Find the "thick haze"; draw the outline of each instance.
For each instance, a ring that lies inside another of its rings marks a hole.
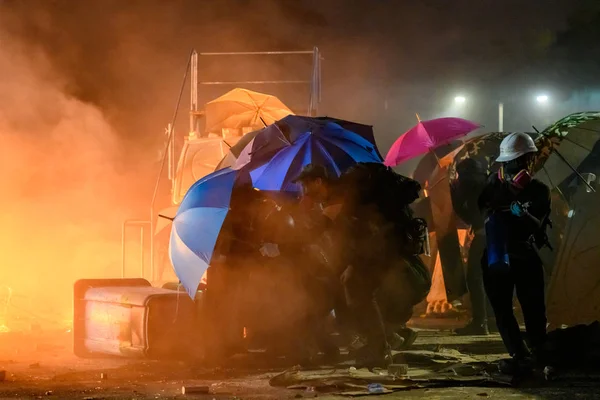
[[[383,153],[399,134],[416,122],[415,111],[424,118],[450,114],[471,117],[496,131],[498,101],[505,102],[505,130],[528,129],[531,124],[542,125],[576,108],[600,108],[599,99],[592,94],[579,94],[577,105],[567,84],[548,80],[549,70],[561,68],[548,64],[548,52],[577,2],[552,0],[423,0],[415,3],[401,0],[189,0],[155,1],[85,0],[0,0],[0,123],[2,172],[3,241],[0,245],[0,278],[26,298],[36,293],[34,302],[52,300],[67,310],[72,280],[85,276],[119,276],[120,222],[127,216],[145,219],[165,126],[170,121],[190,48],[205,51],[309,50],[318,45],[323,54],[323,101],[320,113],[373,124]],[[201,59],[201,78],[219,80],[293,78],[308,79],[311,60],[289,58],[261,60]],[[303,90],[277,88],[284,102],[306,105],[307,95]],[[551,109],[538,109],[530,102],[540,90],[552,96]],[[468,107],[453,110],[453,97],[459,93],[469,98]],[[185,132],[187,96],[186,90],[178,128]],[[201,103],[222,93],[201,91]],[[272,88],[254,87],[271,93]]]

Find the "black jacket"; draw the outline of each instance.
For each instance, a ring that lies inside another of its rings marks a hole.
[[[454,210],[461,220],[472,227],[475,232],[484,227],[484,220],[482,212],[478,205],[479,198],[486,187],[487,182],[485,174],[471,176],[459,179],[451,188],[451,196]]]
[[[524,250],[531,249],[529,242],[532,236],[538,238],[544,233],[545,226],[539,227],[536,223],[526,216],[520,217],[514,216],[510,211],[511,202],[519,201],[529,213],[541,222],[547,219],[551,211],[551,204],[550,189],[541,181],[534,179],[524,189],[519,191],[513,188],[509,183],[501,181],[496,174],[492,174],[483,192],[479,198],[479,207],[486,215],[490,213],[498,213],[507,230],[507,240],[509,253],[518,253]]]

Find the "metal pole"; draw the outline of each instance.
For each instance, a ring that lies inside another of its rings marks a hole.
[[[155,217],[154,213],[155,209],[155,205],[158,194],[161,179],[167,159],[167,152],[169,151],[168,147],[172,139],[174,129],[171,131],[167,146],[165,148],[165,153],[162,158],[158,176],[155,184],[150,207],[150,227],[149,231],[150,239],[150,273],[152,281],[154,277],[154,252],[155,242],[154,238],[155,222]],[[182,96],[184,92],[184,88],[187,81],[188,74],[190,70],[190,65],[195,49],[190,53],[190,57],[187,62],[174,113],[172,118],[171,125],[174,126],[176,121]]]
[[[296,55],[309,54],[313,54],[314,51],[310,51],[279,51],[257,52],[203,52],[198,54],[201,56],[220,56],[233,55],[231,56],[240,55]]]
[[[321,83],[321,74],[322,76],[321,63],[322,59],[320,55],[320,51],[319,50],[318,65],[318,101],[320,105],[321,99],[321,92],[322,88]]]
[[[315,81],[314,108],[315,116],[319,115],[320,91],[320,52],[318,48],[319,47],[315,47]]]
[[[140,224],[140,275],[143,279],[144,277],[145,270],[144,267],[144,226]],[[149,278],[154,281],[154,279],[153,275]]]
[[[316,50],[316,46],[313,50],[312,58],[311,79],[310,83],[309,102],[307,114],[309,116],[314,116],[315,91],[316,85],[315,80],[316,82],[316,56],[317,58]]]
[[[168,157],[168,179],[172,181],[173,181],[174,175],[173,152],[173,148],[171,138],[171,133],[172,127],[169,123],[166,129],[166,133],[168,142],[168,147],[167,151]]]
[[[175,141],[174,128],[170,123],[169,125],[170,129],[169,130],[169,134],[171,139],[170,146],[170,152],[171,162],[170,166],[171,172],[171,193],[172,195],[175,189],[175,175],[176,171],[175,148]]]
[[[122,277],[124,280],[125,276],[125,272],[126,252],[126,246],[125,242],[126,238],[125,236],[126,232],[126,226],[127,222],[125,221],[122,226]]]
[[[199,85],[228,85],[232,86],[237,85],[251,84],[253,85],[274,84],[305,84],[313,82],[310,80],[302,81],[304,80],[270,80],[258,81],[207,81],[199,82]]]
[[[197,126],[196,121],[196,113],[198,109],[198,53],[194,50],[192,53],[190,61],[190,133],[195,135]]]
[[[503,132],[504,131],[503,124],[503,112],[504,108],[503,103],[499,103],[498,106],[498,118],[499,118],[498,122],[499,132]]]

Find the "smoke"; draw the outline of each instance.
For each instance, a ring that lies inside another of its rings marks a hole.
[[[43,324],[63,325],[69,320],[73,283],[77,278],[114,276],[119,273],[120,250],[118,236],[120,223],[127,211],[129,189],[128,176],[117,171],[122,150],[116,131],[101,109],[70,94],[65,77],[54,66],[43,51],[27,44],[6,32],[0,32],[0,183],[1,199],[0,282],[13,290],[9,325],[19,328],[18,321],[34,319]]]
[[[0,279],[32,302],[68,311],[73,280],[83,277],[118,277],[120,223],[127,217],[144,218],[158,168],[155,161],[165,138],[161,133],[171,118],[188,53],[193,48],[203,51],[309,50],[318,45],[323,53],[323,101],[320,113],[376,125],[377,140],[383,153],[396,137],[415,122],[414,112],[424,115],[435,106],[435,88],[445,92],[455,91],[442,84],[452,77],[472,77],[475,69],[495,72],[498,52],[486,44],[495,34],[506,45],[517,41],[516,29],[506,30],[493,12],[486,19],[481,15],[493,2],[474,7],[471,3],[452,19],[447,18],[455,3],[424,2],[391,10],[385,1],[357,0],[351,8],[346,0],[174,0],[170,1],[70,0],[0,0],[0,151],[2,171],[0,178],[3,238],[0,242]],[[309,79],[311,57],[256,58],[202,58],[200,62],[200,80],[232,81],[239,80]],[[278,95],[290,108],[301,112],[308,104],[307,88],[278,86],[248,88]],[[535,6],[522,7],[520,3],[514,10],[523,24],[539,17]],[[200,87],[200,104],[222,94],[232,87]],[[186,96],[175,132],[186,132]],[[475,35],[462,28],[476,24]],[[529,49],[518,47],[515,52],[528,55]],[[503,68],[515,68],[513,58]]]
[[[1,199],[0,282],[14,290],[8,324],[13,329],[25,327],[18,322],[35,320],[44,324],[63,325],[70,319],[73,281],[83,278],[113,278],[121,276],[120,229],[122,221],[128,217],[145,218],[158,168],[156,156],[163,144],[162,128],[170,121],[187,55],[193,46],[207,51],[266,50],[285,48],[304,49],[303,44],[289,45],[289,37],[276,37],[264,23],[270,17],[255,12],[239,25],[226,24],[229,7],[212,2],[210,7],[200,2],[124,2],[107,0],[87,2],[44,1],[1,2],[0,27],[0,181]],[[294,60],[246,60],[243,64],[230,60],[203,60],[200,79],[225,80],[297,79],[298,74],[309,77],[311,60],[306,58],[299,63]],[[266,14],[281,15],[278,2],[264,2],[262,9]],[[260,41],[245,34],[247,25],[252,25],[258,32]],[[180,132],[186,130],[184,112],[180,110]],[[204,87],[201,102],[215,95]],[[217,26],[219,43],[212,43]],[[275,19],[279,25],[286,25],[285,19]],[[7,322],[5,315],[0,315],[0,324]],[[307,105],[308,95],[298,104]]]

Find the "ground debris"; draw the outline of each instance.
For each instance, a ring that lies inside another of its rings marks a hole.
[[[462,361],[472,359],[456,351],[442,351],[438,352],[422,351],[406,351],[399,354],[404,360],[418,361],[419,368],[408,368],[407,376],[396,376],[396,374],[355,368],[312,371],[303,371],[298,368],[293,368],[271,378],[269,382],[271,386],[293,389],[304,389],[312,387],[321,392],[335,392],[339,395],[354,397],[389,393],[399,391],[426,388],[438,388],[462,386],[482,386],[486,387],[507,386],[507,382],[495,379],[487,372],[488,364],[479,362],[467,363]],[[369,386],[374,384],[381,385],[381,390],[376,393],[369,391]],[[440,369],[440,361],[446,364]],[[453,364],[447,364],[459,360]]]
[[[410,365],[421,364],[444,363],[452,362],[459,363],[472,363],[477,362],[477,360],[458,351],[459,350],[451,349],[439,348],[435,351],[421,350],[409,350],[398,352],[394,355],[394,362],[403,363],[407,363]]]
[[[488,365],[481,365],[481,363],[466,364],[462,363],[459,363],[446,366],[436,371],[443,374],[449,374],[455,376],[460,376],[464,377],[469,376],[486,376],[488,375],[485,368]]]
[[[207,394],[210,392],[210,388],[207,386],[183,386],[181,389],[182,396],[187,394],[191,395],[198,394]]]

